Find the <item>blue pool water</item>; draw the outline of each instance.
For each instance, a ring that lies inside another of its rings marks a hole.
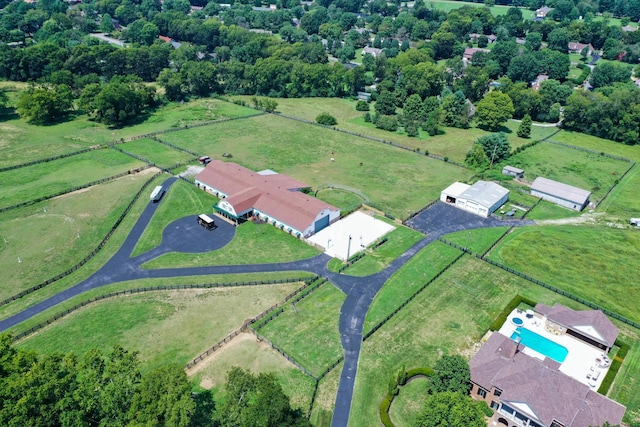
[[[526,347],[530,348],[535,351],[560,363],[564,362],[569,351],[565,347],[539,335],[536,333],[525,328],[518,327],[515,332],[511,335],[511,339],[515,340],[520,337],[520,342]]]

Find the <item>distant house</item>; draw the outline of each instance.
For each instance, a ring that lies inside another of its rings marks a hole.
[[[495,183],[486,181],[478,181],[471,186],[457,181],[441,192],[440,201],[451,204],[458,208],[486,218],[492,213],[504,204],[508,200],[509,190]]]
[[[169,43],[173,40],[170,37],[166,36],[159,35],[158,38],[158,39],[163,41],[167,43]]]
[[[269,170],[255,172],[234,163],[212,160],[195,178],[195,182],[198,187],[221,199],[214,207],[215,213],[239,223],[254,216],[298,237],[307,237],[321,230],[340,218],[340,210],[329,204],[299,191],[310,186],[288,176]]]
[[[593,54],[594,50],[593,46],[590,44],[585,44],[577,42],[569,42],[568,47],[569,53],[582,53],[583,48],[588,48],[587,51],[587,55],[590,56]]]
[[[634,32],[638,30],[638,28],[630,25],[626,25],[628,26],[623,26],[621,29],[626,32]]]
[[[532,89],[536,90],[536,91],[540,89],[541,83],[549,79],[549,76],[544,74],[541,74],[536,77],[536,78],[531,84]]]
[[[463,55],[463,61],[471,61],[473,55],[477,52],[484,52],[489,54],[490,50],[482,48],[465,48]]]
[[[536,19],[541,20],[545,18],[552,9],[547,6],[544,6],[536,10]]]
[[[382,53],[382,49],[366,46],[363,49],[361,52],[362,56],[363,56],[367,54],[372,55],[374,58],[380,56]]]
[[[511,176],[518,178],[523,178],[524,176],[524,170],[511,166],[504,166],[502,170],[502,174],[504,175]]]
[[[538,176],[533,182],[531,188],[531,196],[538,197],[556,204],[576,211],[580,211],[586,207],[589,203],[591,193],[592,192]]]
[[[478,39],[485,34],[474,33],[470,33],[469,36],[469,40],[474,43],[477,43]],[[497,40],[497,36],[492,34],[488,34],[490,35],[485,35],[487,38],[488,43],[493,43]]]
[[[635,85],[639,87],[640,89],[640,79],[638,79],[635,81]]]

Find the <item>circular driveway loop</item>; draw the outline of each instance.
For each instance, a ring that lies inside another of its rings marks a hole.
[[[235,226],[215,217],[216,228],[212,230],[208,230],[197,223],[198,215],[191,215],[179,219],[167,225],[163,231],[163,235],[162,242],[158,248],[162,252],[202,253],[220,249],[232,241],[235,235]]]

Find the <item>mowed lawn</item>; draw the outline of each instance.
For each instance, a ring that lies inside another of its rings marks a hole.
[[[115,150],[107,149],[93,150],[93,151],[41,164],[29,166],[0,173],[0,207],[6,207],[42,197],[48,196],[124,172],[145,165],[142,162]]]
[[[300,283],[283,284],[197,290],[161,291],[126,296],[100,301],[61,319],[45,329],[19,343],[19,347],[44,353],[73,351],[79,354],[93,348],[98,348],[106,351],[115,344],[120,344],[129,349],[139,352],[143,368],[148,369],[171,363],[184,364],[242,325],[245,320],[257,315],[283,299],[301,285]]]
[[[90,121],[84,115],[69,121],[49,126],[40,126],[32,125],[21,119],[8,120],[0,124],[0,149],[3,154],[0,158],[0,167],[23,163],[79,150],[88,147],[120,140],[161,130],[166,130],[199,122],[256,114],[255,110],[216,99],[202,99],[182,104],[169,103],[142,117],[140,123],[120,129],[111,129],[102,124]]]
[[[152,173],[140,173],[123,177],[119,179],[33,205],[0,213],[0,266],[0,300],[16,294],[24,289],[34,286],[66,270],[85,257],[98,245],[145,182],[152,177]]]
[[[492,244],[498,240],[508,229],[508,227],[492,227],[461,231],[445,235],[444,238],[449,241],[457,244],[470,250],[474,253],[482,254],[490,248]]]
[[[536,178],[540,176],[578,187],[592,192],[592,200],[599,201],[616,182],[619,177],[630,167],[631,163],[596,154],[573,149],[548,143],[540,143],[520,153],[510,157],[506,163],[525,170],[525,180],[532,182]]]
[[[322,252],[297,238],[269,224],[264,223],[258,224],[248,221],[235,228],[236,232],[232,241],[221,249],[209,252],[193,254],[183,253],[168,253],[144,264],[143,268],[149,269],[219,265],[258,264],[293,261],[312,257]]]
[[[291,304],[285,305],[285,312],[263,326],[257,331],[264,336],[286,353],[294,360],[317,377],[343,354],[338,327],[341,307],[346,295],[330,283],[326,282],[302,300],[295,304],[295,309]]]
[[[162,138],[179,146],[216,157],[228,152],[234,156],[231,160],[253,170],[271,169],[299,179],[316,188],[332,183],[340,184],[361,191],[374,203],[394,216],[405,217],[409,212],[418,210],[431,201],[439,197],[440,191],[454,181],[468,179],[472,174],[468,170],[406,150],[273,115],[266,115],[258,117],[238,120],[165,134]]]
[[[449,12],[464,6],[477,7],[487,7],[481,2],[465,2],[459,1],[439,0],[429,1],[428,4],[435,9]],[[504,6],[498,5],[489,7],[489,9],[494,16],[505,15],[511,7],[509,6]],[[534,12],[525,8],[520,8],[524,20],[529,20],[536,16]]]
[[[638,197],[638,189],[640,189],[640,167],[637,163],[620,182],[616,187],[598,207],[598,210],[604,211],[608,214],[617,216],[623,223],[628,224],[629,218],[640,216],[640,197]]]
[[[421,293],[386,324],[363,343],[349,425],[356,427],[378,423],[378,403],[387,391],[389,381],[403,365],[408,369],[423,366],[432,366],[444,354],[461,354],[468,358],[477,351],[480,339],[488,329],[491,323],[504,307],[517,293],[549,305],[559,302],[575,309],[586,309],[578,304],[470,256],[465,256]],[[634,386],[634,379],[640,372],[637,361],[628,364],[624,361],[623,375],[619,375],[613,387],[613,395],[620,396],[620,402],[628,406],[628,414],[637,414],[640,400],[630,392]],[[638,347],[637,332],[618,324],[623,338],[634,348]],[[409,413],[404,417],[394,417],[397,427],[410,427],[413,420]],[[420,393],[411,395],[419,399]]]
[[[151,139],[144,138],[118,145],[119,148],[125,151],[139,156],[153,163],[159,167],[164,168],[170,167],[180,163],[186,163],[194,160],[194,156],[186,152],[180,151]]]
[[[638,288],[638,261],[640,257],[640,233],[634,230],[623,230],[604,226],[582,225],[529,227],[516,230],[505,238],[488,256],[492,259],[608,309],[640,323],[640,313],[636,305],[640,295]]]

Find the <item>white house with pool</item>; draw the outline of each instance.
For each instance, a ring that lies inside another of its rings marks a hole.
[[[539,303],[533,310],[513,310],[500,330],[493,333],[470,361],[472,397],[485,400],[494,411],[490,425],[513,427],[583,427],[598,426],[608,422],[612,425],[620,424],[626,408],[618,403],[596,392],[611,365],[610,353],[618,334],[618,328],[599,310],[576,311],[557,303],[552,307]]]

